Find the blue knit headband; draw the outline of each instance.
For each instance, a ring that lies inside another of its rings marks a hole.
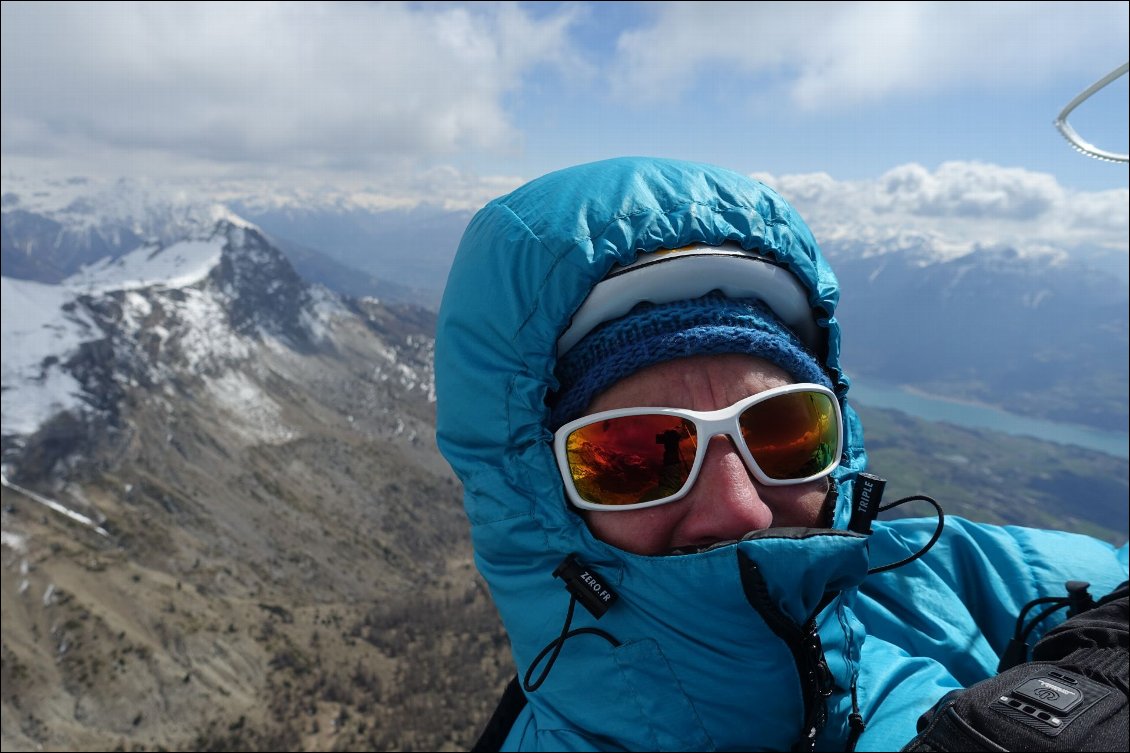
[[[817,361],[765,305],[757,301],[728,299],[716,293],[699,298],[663,304],[640,303],[624,316],[605,323],[588,334],[559,360],[556,373],[561,387],[551,399],[550,429],[554,430],[582,414],[594,397],[619,380],[648,366],[682,357],[710,354],[743,353],[763,358],[779,366],[797,381],[820,384],[831,388],[831,382]]]

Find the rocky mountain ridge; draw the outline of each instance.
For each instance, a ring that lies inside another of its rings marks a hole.
[[[433,314],[426,310],[344,298],[303,282],[257,229],[222,218],[189,247],[173,245],[144,250],[151,264],[171,253],[204,252],[206,273],[185,285],[146,279],[116,286],[89,269],[87,289],[64,302],[67,317],[84,322],[84,340],[41,368],[67,374],[80,386],[81,405],[54,415],[33,432],[4,437],[2,706],[4,749],[466,749],[512,670],[497,618],[472,567],[459,487],[434,447]]]

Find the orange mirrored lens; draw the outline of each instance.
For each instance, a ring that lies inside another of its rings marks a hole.
[[[776,396],[753,405],[743,412],[739,420],[744,440],[757,464],[768,477],[777,480],[806,478],[824,471],[835,462],[840,429],[831,397],[819,392],[796,392]]]
[[[566,452],[573,481],[580,496],[591,503],[613,506],[646,502],[673,495],[684,485],[692,468],[696,450],[696,434],[693,422],[679,417],[658,415],[641,415],[607,419],[580,428],[569,434],[566,444]]]

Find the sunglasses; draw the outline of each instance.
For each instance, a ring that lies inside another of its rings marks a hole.
[[[576,507],[592,510],[627,510],[647,508],[676,501],[688,493],[699,474],[710,438],[720,434],[730,436],[753,477],[766,486],[798,485],[827,476],[838,466],[843,444],[842,417],[834,392],[817,384],[792,384],[760,392],[723,409],[705,412],[659,407],[633,407],[600,412],[568,422],[554,433],[555,453],[569,498]]]

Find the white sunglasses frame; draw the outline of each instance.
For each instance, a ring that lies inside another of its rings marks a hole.
[[[554,448],[558,466],[570,503],[581,509],[612,512],[644,509],[677,501],[687,495],[698,479],[708,446],[715,436],[724,435],[730,437],[748,469],[757,481],[767,486],[787,486],[804,484],[830,475],[839,465],[843,450],[844,434],[842,411],[835,393],[822,385],[810,383],[798,383],[772,388],[747,397],[727,407],[712,411],[698,411],[650,406],[642,406],[608,410],[580,417],[560,427],[554,434]],[[603,505],[584,500],[577,490],[570,470],[567,453],[568,436],[579,428],[608,419],[638,415],[668,415],[688,419],[695,424],[698,440],[695,457],[687,479],[677,493],[659,499],[623,505]],[[751,406],[778,396],[798,392],[816,392],[829,398],[834,408],[835,418],[839,428],[834,460],[827,468],[816,474],[800,479],[773,479],[767,476],[758,465],[741,435],[739,416]]]

